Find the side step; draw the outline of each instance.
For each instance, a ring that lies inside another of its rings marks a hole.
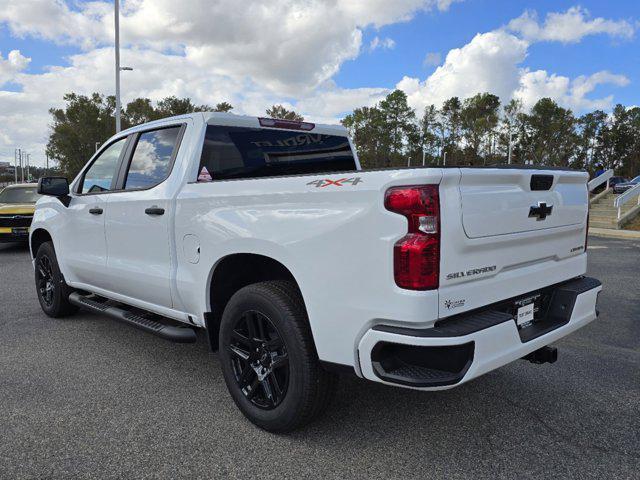
[[[108,315],[113,318],[160,337],[178,343],[192,343],[196,342],[196,335],[194,330],[188,327],[182,327],[167,325],[152,319],[146,318],[130,311],[99,301],[99,297],[91,297],[83,295],[77,292],[74,292],[69,295],[69,302],[81,308]]]

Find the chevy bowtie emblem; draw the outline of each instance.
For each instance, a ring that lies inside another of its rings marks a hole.
[[[538,202],[537,206],[531,206],[529,212],[529,217],[535,217],[539,220],[544,220],[547,216],[552,215],[553,205],[547,205],[546,202]]]

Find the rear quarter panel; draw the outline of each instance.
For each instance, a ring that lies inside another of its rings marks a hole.
[[[384,193],[390,186],[437,183],[441,180],[441,169],[422,169],[305,176],[186,184],[177,200],[175,233],[178,259],[177,288],[181,303],[197,309],[197,316],[210,309],[208,287],[215,264],[225,256],[236,253],[255,253],[276,259],[290,270],[300,286],[306,305],[318,353],[321,359],[354,366],[357,341],[365,330],[376,322],[394,323],[397,319],[427,325],[437,318],[437,292],[415,292],[399,289],[395,284],[393,274],[393,245],[407,231],[407,220],[402,216],[386,211],[383,204]],[[196,235],[202,245],[198,264],[190,263],[184,247],[188,235]],[[317,180],[335,180],[359,176],[360,182],[318,186]]]

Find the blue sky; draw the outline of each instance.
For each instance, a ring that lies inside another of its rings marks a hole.
[[[237,113],[260,114],[272,103],[283,103],[316,121],[335,122],[357,106],[374,104],[395,87],[404,89],[418,112],[430,103],[438,104],[453,94],[463,97],[486,90],[497,94],[505,101],[517,96],[529,107],[542,96],[549,96],[579,114],[597,108],[608,110],[615,104],[639,105],[640,57],[637,31],[640,26],[640,1],[619,1],[395,0],[245,0],[246,8],[238,12],[236,0],[122,0],[122,61],[135,69],[122,75],[124,101],[143,95],[156,100],[168,95],[189,96],[199,103],[232,102]],[[30,150],[36,163],[43,162],[50,107],[61,106],[64,92],[113,94],[113,3],[109,0],[86,2],[71,0],[0,0],[0,126],[0,160],[10,159],[16,146]]]

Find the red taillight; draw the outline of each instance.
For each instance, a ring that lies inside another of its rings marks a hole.
[[[394,275],[396,284],[402,288],[414,290],[428,290],[437,289],[439,285],[440,243],[440,214],[438,185],[424,185],[426,186],[395,187],[388,190],[385,196],[385,209],[403,215],[408,219],[408,233],[394,245]]]

